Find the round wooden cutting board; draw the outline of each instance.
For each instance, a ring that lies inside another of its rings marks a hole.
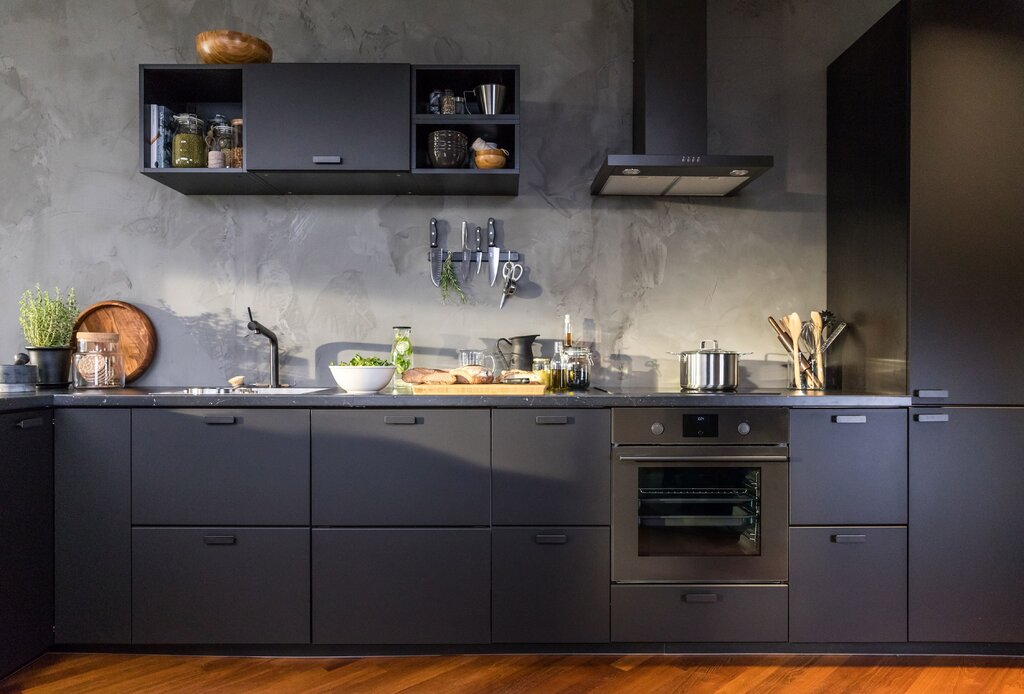
[[[126,382],[132,382],[143,374],[151,364],[156,352],[157,342],[156,331],[148,316],[139,308],[126,302],[111,300],[96,303],[81,312],[75,323],[75,332],[111,332],[120,334],[120,345],[125,364]]]

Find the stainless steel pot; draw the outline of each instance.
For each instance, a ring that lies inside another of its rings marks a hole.
[[[702,340],[697,351],[674,352],[670,354],[678,355],[680,364],[680,381],[681,389],[691,391],[726,391],[735,390],[738,384],[738,364],[740,353],[719,349],[717,340]]]

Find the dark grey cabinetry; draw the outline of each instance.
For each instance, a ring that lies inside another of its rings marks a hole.
[[[135,409],[132,422],[132,518],[134,525],[309,525],[309,410],[215,409]]]
[[[132,530],[132,594],[133,642],[139,644],[178,643],[308,643],[310,623],[309,530],[304,528],[136,528]]]
[[[0,679],[48,649],[53,640],[53,437],[52,413],[49,409],[0,415],[0,551]]]
[[[354,644],[462,644],[489,642],[490,532],[486,529],[386,528],[362,529],[312,529],[313,643]]]
[[[907,522],[907,410],[809,410],[791,411],[790,515],[791,525],[899,525]]]
[[[1020,462],[1024,443],[1024,408],[923,408],[911,410],[910,442],[909,625],[909,640],[932,642],[1024,642],[1024,561],[1024,537],[1018,532],[1020,495],[1024,487],[1024,465]]]
[[[486,526],[490,524],[490,419],[488,410],[374,410],[318,411],[312,412],[312,524],[326,526]]]
[[[804,527],[790,529],[789,636],[791,642],[904,642],[907,637],[907,529],[902,527]]]
[[[125,644],[131,641],[131,410],[100,408],[96,409],[56,409],[55,414],[54,496],[55,500],[55,642],[62,644]]]

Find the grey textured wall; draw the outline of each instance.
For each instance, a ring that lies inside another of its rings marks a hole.
[[[761,385],[772,385],[786,373],[758,362],[779,349],[765,322],[766,314],[822,307],[825,295],[825,66],[893,4],[894,0],[709,0],[710,151],[717,153],[773,153],[776,167],[736,198],[700,202],[590,197],[589,185],[603,153],[630,151],[632,4],[629,0],[149,0],[0,0],[0,350],[11,354],[23,344],[17,322],[17,296],[35,283],[76,287],[82,304],[118,297],[146,309],[159,331],[160,352],[142,384],[216,384],[237,373],[266,378],[266,341],[245,335],[243,315],[248,304],[282,339],[284,381],[328,385],[327,360],[389,349],[392,324],[412,324],[420,365],[451,365],[456,347],[491,345],[497,336],[537,333],[556,339],[564,312],[573,313],[581,339],[595,342],[603,382],[677,387],[677,367],[665,353],[716,336],[726,348],[754,352],[746,374]],[[252,32],[271,42],[277,62],[332,61],[439,63],[517,63],[522,65],[522,172],[517,198],[421,197],[184,197],[137,173],[137,64],[192,62],[194,33],[221,26]],[[463,217],[478,225],[496,216],[506,245],[524,252],[528,273],[521,294],[497,311],[498,291],[473,281],[468,305],[443,305],[429,280],[425,251],[430,216],[449,221],[453,240]]]

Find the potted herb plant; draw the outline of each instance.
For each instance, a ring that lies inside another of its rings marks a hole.
[[[59,288],[55,290],[55,295],[52,299],[48,291],[44,291],[37,285],[34,293],[27,289],[21,298],[19,309],[19,322],[24,334],[31,363],[37,366],[38,384],[42,386],[65,386],[70,384],[71,343],[78,310],[74,288],[69,289],[63,298]]]

